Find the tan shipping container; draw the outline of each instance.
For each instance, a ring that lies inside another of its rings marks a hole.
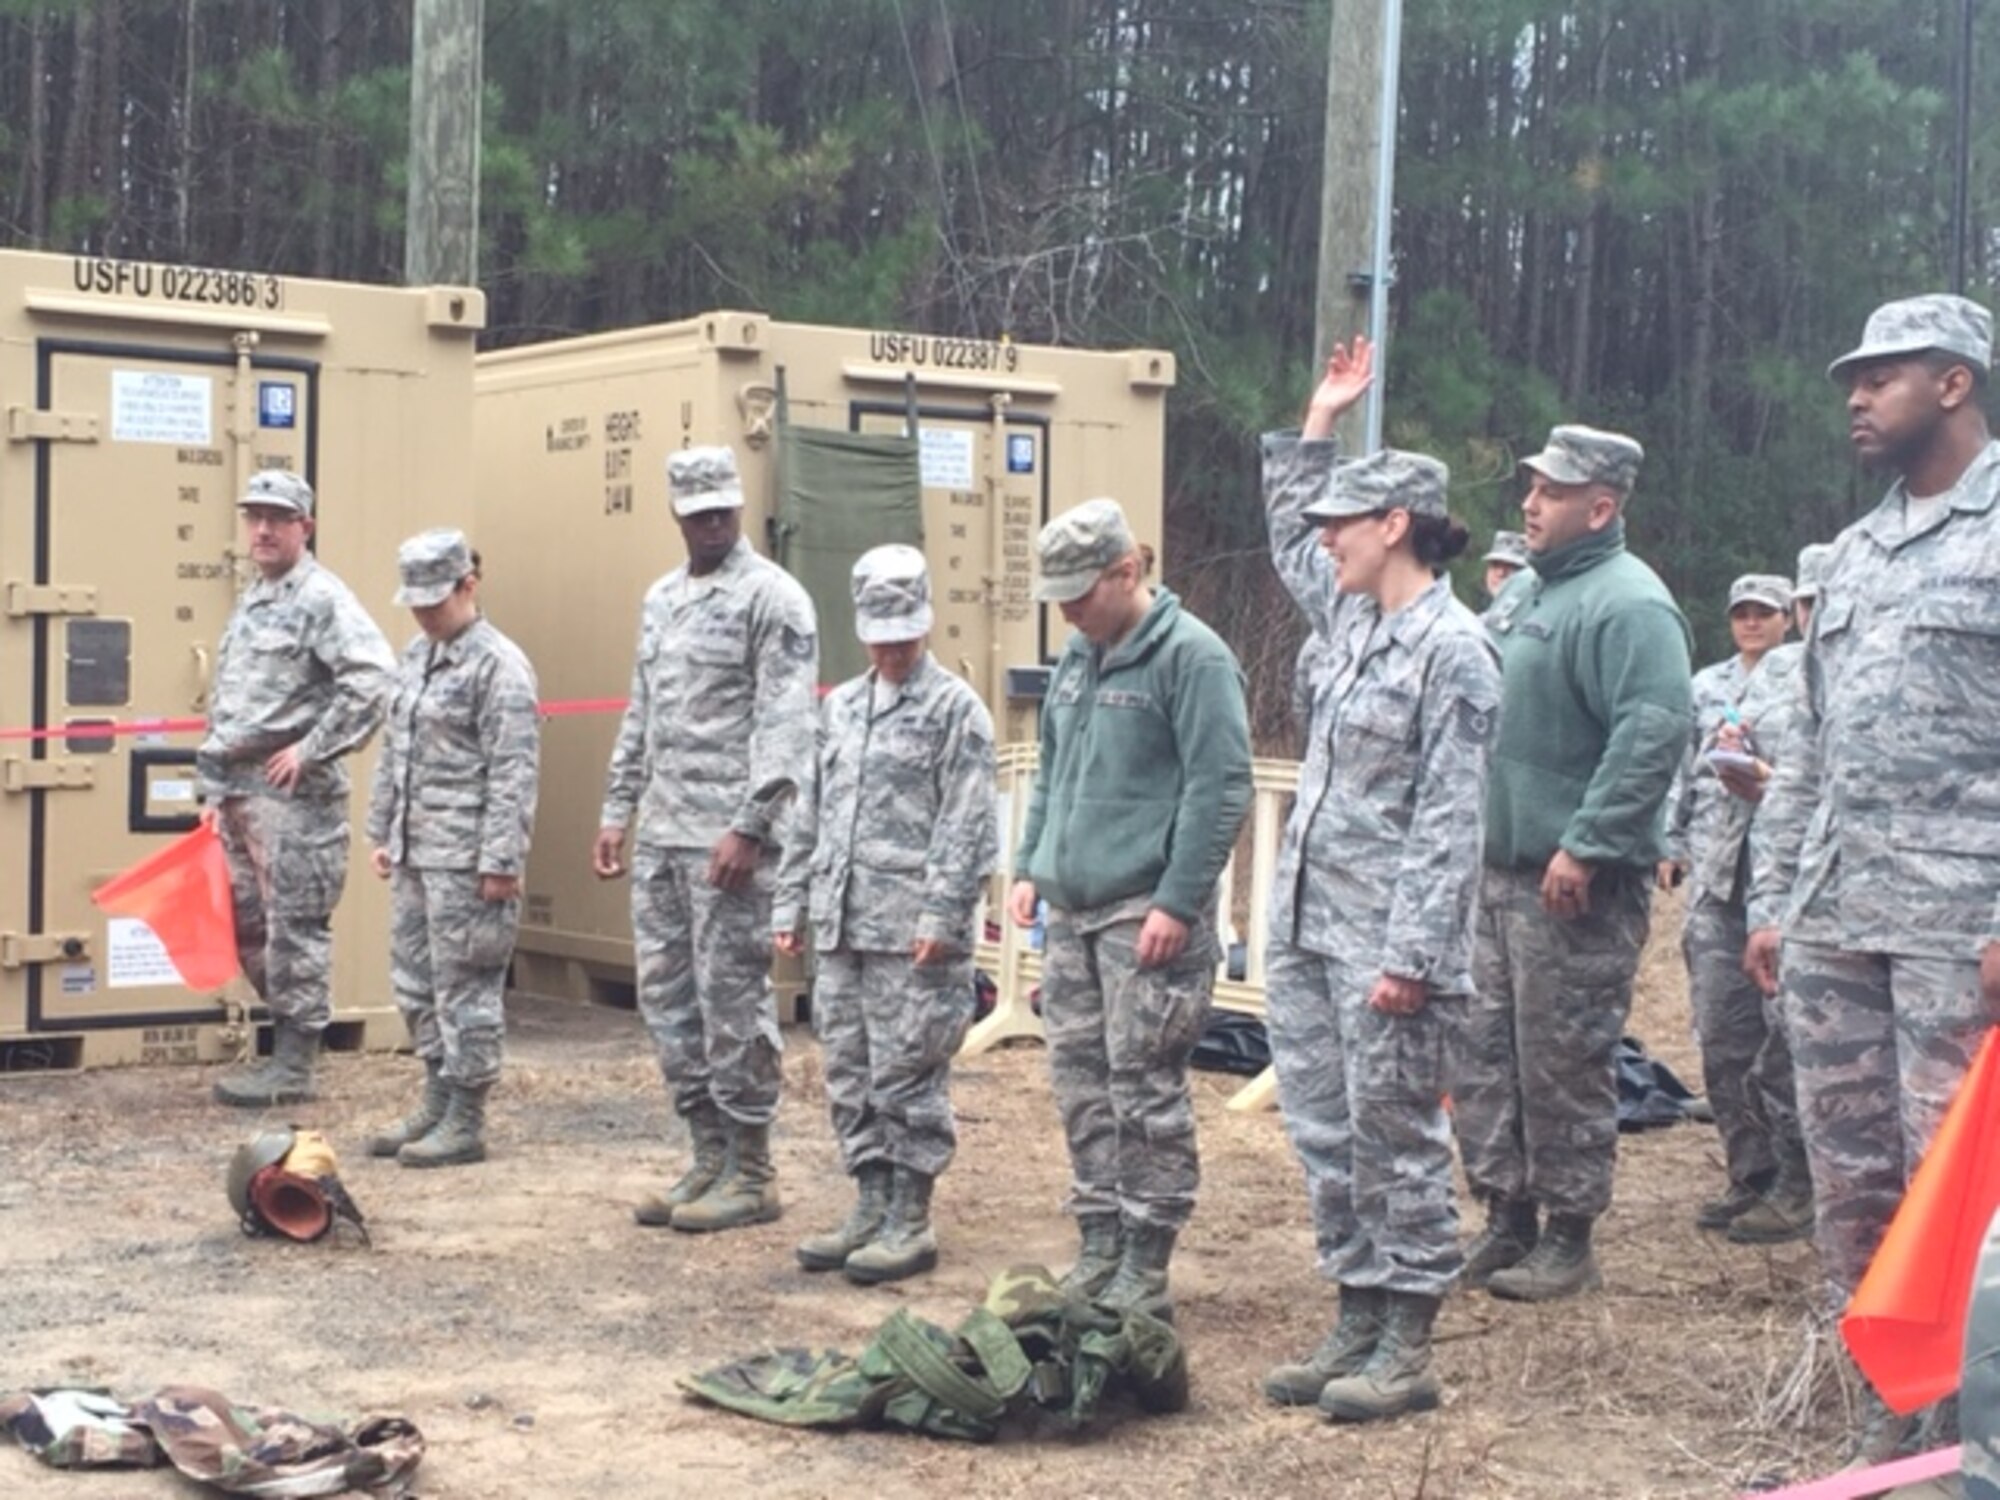
[[[781,414],[795,429],[900,435],[914,413],[921,475],[922,543],[931,563],[937,620],[932,650],[982,692],[1004,740],[1032,737],[1038,680],[1067,631],[1056,613],[1031,603],[1033,537],[1046,519],[1096,495],[1122,501],[1141,541],[1160,548],[1165,397],[1175,378],[1174,356],[1161,351],[1093,352],[897,332],[787,324],[756,314],[720,311],[686,321],[482,354],[477,361],[477,527],[488,609],[534,660],[545,700],[587,704],[626,696],[644,590],[685,556],[666,497],[665,459],[682,447],[724,443],[736,449],[748,499],[744,535],[771,556]],[[604,709],[550,718],[544,725],[542,792],[514,983],[528,993],[628,1001],[632,968],[628,886],[594,879],[588,864],[618,714]],[[823,647],[852,629],[844,599],[821,598]]]
[[[355,590],[398,648],[415,626],[393,602],[397,542],[425,526],[471,524],[473,338],[485,319],[483,294],[463,288],[392,289],[111,259],[0,252],[0,400],[5,406],[0,476],[0,1071],[109,1063],[214,1060],[233,1054],[261,1014],[241,979],[221,994],[192,994],[158,969],[158,950],[90,905],[92,889],[194,824],[193,762],[211,658],[245,573],[235,501],[253,470],[274,465],[305,473],[318,493],[317,555]],[[386,888],[369,875],[358,838],[344,899],[335,916],[333,1048],[389,1047],[404,1039],[388,986]],[[354,764],[358,818],[373,751]]]

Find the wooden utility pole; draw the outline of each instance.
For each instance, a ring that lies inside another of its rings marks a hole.
[[[1374,243],[1374,221],[1379,149],[1378,109],[1383,72],[1384,15],[1381,0],[1332,0],[1315,326],[1316,360],[1323,361],[1335,343],[1347,343],[1370,330],[1368,274]],[[1365,452],[1365,403],[1357,405],[1340,423],[1339,436],[1348,453]],[[1377,364],[1378,387],[1386,372]]]
[[[482,79],[483,0],[415,0],[412,30],[411,107],[405,264],[405,283],[412,285],[447,283],[470,286],[477,283],[479,153]]]

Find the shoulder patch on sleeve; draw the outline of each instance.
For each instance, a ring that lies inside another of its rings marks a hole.
[[[786,654],[794,660],[808,661],[816,655],[816,631],[803,630],[791,625],[782,627],[782,645]]]
[[[1469,699],[1460,698],[1455,704],[1453,730],[1462,740],[1475,745],[1483,745],[1492,739],[1497,723],[1497,710],[1496,706],[1478,704]]]

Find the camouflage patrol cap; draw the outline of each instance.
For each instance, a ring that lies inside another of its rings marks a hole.
[[[406,540],[399,549],[398,562],[400,585],[394,597],[395,604],[411,607],[431,607],[442,603],[463,579],[473,572],[469,545],[464,534],[456,529],[433,529]]]
[[[1525,534],[1509,530],[1496,530],[1493,541],[1483,560],[1488,563],[1500,563],[1519,568],[1530,566],[1530,553]]]
[[[895,644],[922,639],[932,629],[933,616],[927,567],[923,554],[911,545],[893,544],[873,548],[856,561],[851,578],[857,637],[865,644]]]
[[[1800,550],[1796,566],[1796,583],[1793,595],[1794,600],[1815,601],[1820,594],[1826,561],[1832,548],[1827,544],[1810,544]]]
[[[1993,329],[1991,312],[1965,297],[1947,294],[1927,294],[1886,303],[1869,315],[1860,346],[1828,365],[1828,377],[1838,382],[1845,380],[1850,367],[1861,362],[1934,351],[1960,356],[1984,375],[1991,367]]]
[[[310,484],[302,477],[288,470],[267,468],[252,475],[237,508],[264,507],[287,510],[309,519],[314,513],[314,493]]]
[[[742,509],[745,502],[733,449],[725,446],[687,448],[672,453],[667,460],[668,485],[673,512],[678,518],[718,509]]]
[[[1136,543],[1124,513],[1115,499],[1091,499],[1046,523],[1037,539],[1038,574],[1033,591],[1036,601],[1061,604],[1077,600],[1090,591],[1103,571],[1134,551]]]
[[[1734,579],[1729,591],[1728,606],[1732,611],[1740,604],[1748,603],[1760,605],[1782,613],[1789,608],[1793,597],[1791,580],[1779,575],[1747,574]]]
[[[1386,447],[1370,455],[1338,464],[1325,491],[1301,510],[1301,518],[1311,522],[1404,509],[1414,516],[1445,517],[1449,470],[1442,462],[1424,455]]]
[[[1578,424],[1557,426],[1551,430],[1543,451],[1520,461],[1521,465],[1561,485],[1602,484],[1624,496],[1630,493],[1645,452],[1637,441],[1622,434]]]

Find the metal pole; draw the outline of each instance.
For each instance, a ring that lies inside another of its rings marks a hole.
[[[1973,27],[1973,0],[1960,0],[1958,44],[1953,62],[1955,105],[1954,174],[1952,208],[1952,291],[1964,294],[1968,277],[1969,237],[1969,186]]]
[[[1387,371],[1386,348],[1389,294],[1391,279],[1393,176],[1396,151],[1402,0],[1383,0],[1382,38],[1375,193],[1370,288],[1369,336],[1375,352],[1376,376],[1366,398],[1366,449],[1371,453],[1383,447],[1383,409]]]

